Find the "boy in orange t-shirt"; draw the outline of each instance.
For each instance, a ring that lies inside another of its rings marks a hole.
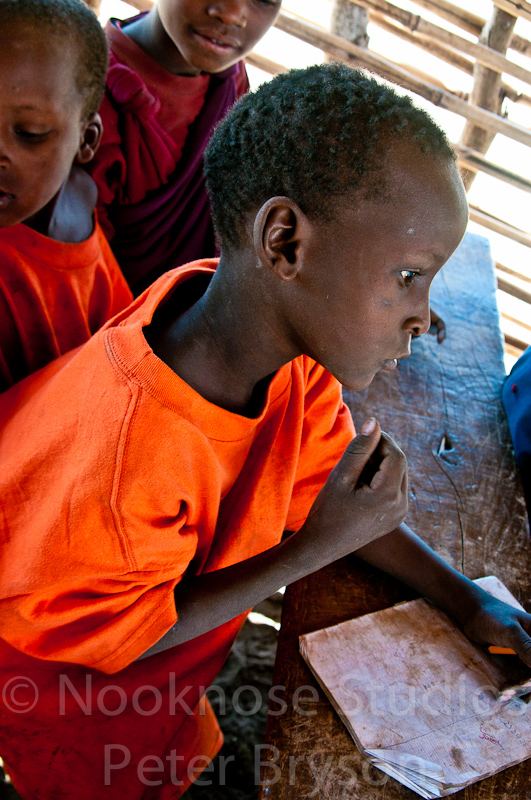
[[[102,324],[128,304],[133,297],[94,216],[97,190],[93,180],[78,166],[92,160],[101,136],[101,122],[97,111],[103,91],[107,61],[106,40],[95,15],[79,0],[1,0],[0,97],[0,392],[67,351],[85,342]]]
[[[477,641],[513,647],[529,665],[531,616],[495,600],[445,563],[401,522],[407,512],[407,468],[404,456],[373,418],[355,438],[350,414],[342,402],[340,381],[354,391],[368,386],[378,371],[396,369],[396,359],[408,356],[411,338],[428,330],[430,282],[460,242],[467,223],[467,203],[451,149],[432,119],[387,87],[346,66],[324,65],[280,76],[242,99],[215,133],[206,155],[206,173],[222,255],[219,262],[197,261],[164,275],[85,345],[12,388],[1,397],[0,478],[4,522],[0,582],[0,750],[16,786],[26,800],[61,797],[73,800],[165,800],[179,797],[218,751],[222,737],[204,695],[227,655],[249,607],[279,588],[353,551],[439,603]]]

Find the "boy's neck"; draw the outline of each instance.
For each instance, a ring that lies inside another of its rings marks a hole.
[[[203,397],[211,403],[243,416],[254,417],[259,415],[271,377],[281,367],[300,354],[282,347],[282,338],[275,334],[275,325],[267,305],[262,302],[260,293],[246,291],[238,281],[236,273],[222,268],[214,275],[206,292],[183,313],[172,314],[171,306],[164,313],[165,321],[156,320],[144,331],[147,340],[157,356]],[[179,290],[175,294],[175,304],[181,302]]]
[[[65,243],[79,243],[89,238],[93,232],[94,226],[93,214],[97,199],[97,187],[92,178],[78,165],[73,165],[68,178],[53,199],[42,209],[36,214],[24,221],[26,225],[36,231],[52,239]]]
[[[200,74],[199,70],[188,64],[164,28],[156,8],[134,20],[126,25],[122,25],[122,30],[146,53],[160,66],[175,75],[196,76]]]

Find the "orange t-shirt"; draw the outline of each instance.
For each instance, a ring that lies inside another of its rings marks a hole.
[[[21,223],[14,226],[0,229],[0,391],[3,391],[64,353],[84,343],[107,321],[131,302],[132,294],[97,222],[91,236],[81,243],[63,243],[42,235]]]
[[[220,733],[207,706],[198,703],[222,665],[246,614],[189,642],[142,661],[135,661],[178,620],[173,591],[182,576],[217,570],[253,556],[279,543],[284,529],[296,530],[303,524],[316,495],[352,437],[354,429],[337,381],[305,355],[283,366],[272,378],[260,416],[250,419],[210,404],[153,354],[141,330],[170,293],[195,277],[204,284],[216,262],[203,260],[167,273],[79,350],[57,361],[0,397],[0,492],[5,506],[0,581],[0,687],[23,674],[38,687],[39,700],[25,715],[14,713],[0,690],[0,751],[13,774],[15,785],[25,798],[50,797],[127,799],[179,797],[190,781],[187,769],[194,756],[212,757],[220,746]],[[139,766],[148,754],[160,758],[149,785],[139,779]],[[126,767],[111,769],[105,786],[105,748],[118,745],[127,750],[110,751],[113,764],[131,755]],[[76,786],[68,794],[69,775],[76,774]],[[124,702],[115,716],[104,709]],[[18,689],[17,702],[24,702],[26,689]]]

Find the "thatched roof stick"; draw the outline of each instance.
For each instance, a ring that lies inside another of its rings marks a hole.
[[[451,93],[420,80],[405,69],[382,57],[366,49],[358,47],[312,23],[305,22],[285,13],[281,13],[276,23],[276,27],[322,50],[328,55],[351,64],[356,61],[359,65],[374,71],[384,78],[396,83],[424,97],[434,104],[465,117],[488,129],[505,135],[531,147],[531,131],[502,117],[469,104]]]
[[[531,21],[531,4],[525,0],[493,0],[495,6],[516,17],[521,17],[527,21]]]
[[[415,33],[420,36],[426,36],[436,40],[439,44],[443,44],[457,51],[471,56],[478,62],[498,72],[509,74],[524,82],[531,84],[531,71],[512,62],[499,52],[483,44],[472,42],[461,36],[425,20],[421,17],[398,7],[386,0],[356,0],[357,4],[367,8],[376,10],[388,17],[395,20]]]
[[[485,25],[485,19],[470,12],[446,0],[413,0],[414,3],[420,7],[424,8],[468,32],[473,34],[478,38]],[[531,42],[517,34],[513,33],[509,47],[523,54],[531,56]]]
[[[471,220],[491,230],[507,237],[515,241],[528,247],[531,247],[531,234],[521,230],[483,211],[476,206],[470,205],[470,220]]]
[[[245,62],[269,74],[274,75],[281,73],[289,72],[288,68],[261,55],[253,51],[245,57]]]
[[[508,267],[503,264],[499,262],[495,262],[495,266],[497,270],[508,275],[518,278],[520,280],[531,284],[531,272],[527,275]],[[531,286],[529,290],[531,291]]]
[[[482,153],[469,148],[457,145],[456,149],[458,154],[458,161],[459,165],[465,168],[476,172],[480,171],[507,183],[526,192],[531,193],[531,181],[525,178],[488,161]]]

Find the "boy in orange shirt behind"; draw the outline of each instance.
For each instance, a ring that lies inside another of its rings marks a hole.
[[[131,293],[94,216],[97,191],[95,184],[79,165],[90,162],[99,144],[102,128],[97,110],[103,93],[107,62],[106,39],[96,18],[81,0],[0,0],[0,24],[2,31],[0,101],[0,392],[65,352],[85,342],[101,325],[131,302]]]

